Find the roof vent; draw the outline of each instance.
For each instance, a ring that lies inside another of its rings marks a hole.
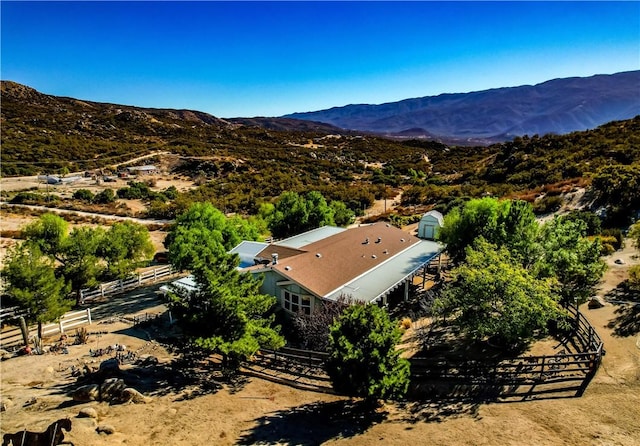
[[[365,244],[369,244],[369,238],[367,237],[363,243],[363,244],[367,245]]]
[[[371,259],[376,259],[377,257],[375,254],[371,256],[373,258]]]
[[[318,258],[321,258],[322,256],[322,254],[321,253],[317,253],[314,255]]]
[[[278,264],[278,253],[272,253],[272,264],[274,265]]]
[[[292,268],[291,267],[287,265],[287,267],[286,265],[284,269],[287,271],[290,271]]]
[[[390,227],[391,226],[388,222],[386,225],[386,227]]]
[[[405,242],[405,239],[403,238],[400,239],[401,242]]]
[[[384,254],[388,254],[389,250],[388,252],[388,249],[385,249],[383,252]]]
[[[381,237],[378,237],[375,243],[380,243],[381,241]]]

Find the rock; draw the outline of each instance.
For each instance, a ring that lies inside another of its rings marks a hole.
[[[119,376],[121,371],[117,359],[112,358],[102,362],[99,367],[99,372],[101,376],[105,378]]]
[[[55,371],[53,367],[50,366],[46,368],[46,372],[49,374],[54,374]]]
[[[88,407],[81,409],[78,414],[79,419],[80,418],[97,418],[98,415],[96,410],[92,407]]]
[[[589,301],[588,306],[589,309],[598,309],[604,307],[606,304],[604,300],[600,297],[599,296],[595,296]]]
[[[104,425],[99,425],[96,429],[97,432],[99,433],[103,433],[109,435],[110,435],[116,432],[114,427],[110,425],[106,424],[102,424]]]
[[[131,388],[125,388],[122,394],[122,402],[128,402],[130,401],[136,404],[145,404],[151,401],[151,398],[145,396],[141,393],[135,389]]]
[[[141,356],[140,361],[141,365],[145,366],[150,365],[155,365],[159,363],[159,362],[158,358],[152,355],[143,355],[145,356]]]
[[[109,378],[104,381],[100,387],[100,397],[102,401],[121,400],[123,392],[126,386],[123,380],[118,378]]]
[[[6,411],[14,405],[13,401],[11,399],[7,398],[2,398],[2,399],[0,402],[0,412],[4,412]]]
[[[37,403],[38,402],[38,398],[37,397],[33,397],[29,399],[23,404],[23,407],[26,407],[31,406]]]
[[[2,349],[0,349],[0,358],[1,360],[5,360],[11,358],[13,355],[6,350]]]
[[[74,401],[86,402],[91,401],[95,401],[100,399],[100,387],[96,384],[92,384],[79,387],[73,392],[72,397]]]

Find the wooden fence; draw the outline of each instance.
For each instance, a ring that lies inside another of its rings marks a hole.
[[[42,330],[43,338],[45,338],[69,332],[71,330],[92,323],[90,308],[81,310],[68,312],[63,315],[58,322],[43,325]],[[22,334],[19,327],[7,330],[3,330],[0,334],[0,347],[4,349],[13,349],[23,344]],[[30,340],[36,337],[37,325],[33,325],[29,327]]]
[[[153,283],[160,279],[174,274],[175,272],[170,264],[140,273],[136,276],[125,279],[104,283],[95,288],[89,289],[83,289],[80,291],[81,299],[81,303],[85,303],[97,298],[123,293],[136,288],[147,283]]]

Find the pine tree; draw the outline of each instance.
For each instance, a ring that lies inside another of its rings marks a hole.
[[[55,271],[53,261],[43,255],[38,246],[32,243],[24,243],[8,253],[6,265],[2,272],[4,278],[8,286],[6,292],[14,298],[20,308],[27,310],[26,320],[31,323],[36,322],[38,326],[38,338],[42,340],[42,324],[56,320],[72,307],[73,301],[67,298],[69,291],[69,286],[65,284],[64,278],[55,276]]]
[[[222,355],[224,364],[232,368],[236,367],[240,360],[249,358],[261,348],[277,349],[284,345],[284,339],[279,333],[279,327],[273,327],[275,315],[269,313],[275,303],[275,297],[261,294],[259,290],[260,282],[249,274],[240,274],[236,268],[239,262],[238,256],[225,254],[218,258],[214,266],[202,266],[194,272],[198,289],[193,291],[175,288],[171,294],[171,307],[185,332],[196,346]]]
[[[410,372],[408,360],[400,358],[400,354],[396,347],[401,337],[400,329],[389,317],[386,311],[375,305],[353,305],[346,309],[340,318],[331,326],[329,338],[329,356],[327,370],[335,390],[346,395],[363,397],[372,402],[382,399],[402,397],[408,389]]]

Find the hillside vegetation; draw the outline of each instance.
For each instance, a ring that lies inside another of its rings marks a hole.
[[[45,95],[25,86],[2,81],[2,176],[28,175],[109,167],[141,155],[161,150],[179,155],[182,161],[176,169],[200,180],[196,190],[179,194],[174,200],[149,203],[157,214],[172,215],[177,208],[185,209],[190,202],[207,200],[228,211],[255,214],[263,202],[270,201],[285,191],[304,192],[316,189],[328,199],[344,201],[353,211],[360,213],[376,199],[395,197],[403,191],[401,213],[408,215],[435,206],[445,211],[461,200],[485,195],[517,197],[536,202],[539,212],[551,210],[559,205],[557,196],[578,186],[595,185],[594,194],[590,195],[595,204],[625,206],[627,211],[640,208],[639,187],[632,186],[640,183],[640,117],[610,123],[595,129],[563,135],[527,136],[485,147],[450,146],[422,139],[401,141],[343,132],[321,124],[273,118],[226,121],[199,111],[152,109],[91,102]]]

